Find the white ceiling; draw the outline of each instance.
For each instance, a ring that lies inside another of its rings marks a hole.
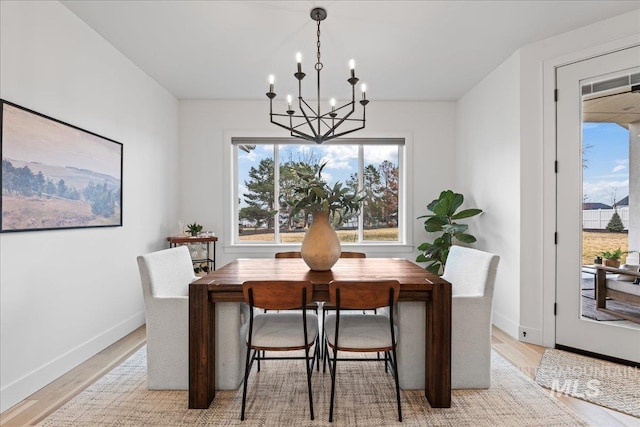
[[[519,48],[531,43],[640,8],[640,1],[351,1],[241,1],[63,0],[62,3],[155,80],[180,99],[266,99],[267,75],[276,74],[275,92],[282,96],[297,91],[295,72],[295,52],[303,53],[303,69],[307,74],[302,90],[315,98],[315,88],[316,24],[308,14],[315,5],[325,7],[329,16],[321,23],[322,63],[322,99],[334,97],[340,99],[351,97],[348,82],[348,59],[356,59],[356,74],[368,87],[368,98],[375,100],[457,100]]]

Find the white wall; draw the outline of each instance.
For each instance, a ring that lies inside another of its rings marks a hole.
[[[230,211],[228,193],[229,181],[225,174],[229,169],[230,158],[224,156],[229,153],[230,136],[287,136],[286,132],[269,123],[268,116],[268,99],[262,101],[208,101],[180,100],[180,132],[182,183],[180,194],[181,199],[179,216],[186,222],[198,221],[207,229],[213,230],[221,239],[218,243],[218,267],[240,256],[247,256],[247,251],[237,253],[226,247],[229,242],[224,240],[225,215]],[[454,183],[454,114],[455,104],[450,102],[372,102],[367,107],[367,129],[358,132],[358,136],[407,136],[412,155],[408,157],[408,167],[414,171],[409,176],[408,217],[414,227],[409,239],[414,246],[429,239],[421,222],[414,218],[427,212],[426,205]],[[414,261],[417,254],[416,248],[407,248],[408,252],[395,254]],[[251,256],[271,256],[275,249],[265,249],[263,253],[251,252]]]
[[[139,254],[167,246],[164,240],[176,220],[178,180],[177,121],[177,101],[61,4],[53,1],[12,2],[3,0],[0,4],[0,96],[7,100],[123,143],[124,156],[123,187],[123,227],[0,234],[0,412],[5,410],[86,359],[144,323],[144,308],[135,257]]]
[[[470,223],[470,232],[479,239],[473,247],[500,255],[500,259],[495,287],[493,314],[493,323],[511,335],[517,335],[520,316],[519,300],[520,296],[519,280],[521,243],[519,233],[520,225],[520,116],[519,112],[520,98],[520,71],[519,54],[515,53],[458,101],[456,117],[456,152],[455,163],[457,190],[465,195],[465,206],[483,209],[484,213]]]

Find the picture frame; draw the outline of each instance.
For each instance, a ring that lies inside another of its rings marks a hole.
[[[1,214],[0,233],[32,231],[122,226],[122,200],[123,144],[113,140],[7,101],[0,98],[0,149],[2,164],[0,210]]]

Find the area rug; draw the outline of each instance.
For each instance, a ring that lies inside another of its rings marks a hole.
[[[394,387],[390,374],[385,374],[381,364],[356,362],[339,363],[338,370],[334,424],[328,423],[328,414],[331,382],[329,374],[314,372],[312,383],[316,417],[313,422],[309,419],[306,377],[302,361],[270,361],[264,364],[259,374],[253,369],[250,377],[245,422],[240,421],[242,390],[218,391],[210,408],[205,410],[188,410],[186,391],[149,391],[146,387],[146,348],[145,347],[39,424],[43,426],[190,426],[197,425],[220,426],[422,426],[426,425],[449,426],[568,426],[587,425],[584,421],[496,353],[492,354],[492,382],[489,390],[454,390],[452,394],[452,408],[435,409],[430,407],[421,391],[402,391],[403,423],[398,423]]]
[[[536,375],[536,382],[542,386],[550,389],[552,393],[558,395],[563,394],[571,396],[640,418],[640,369],[600,360],[564,351],[553,349],[546,349]]]

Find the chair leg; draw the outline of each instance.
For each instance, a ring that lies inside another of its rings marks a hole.
[[[400,392],[398,379],[397,362],[397,358],[395,346],[392,350],[393,356],[392,360],[393,364],[393,371],[395,382],[396,393],[397,399],[398,414],[398,418],[399,422],[402,422],[402,414],[401,407]]]
[[[243,383],[243,396],[241,414],[241,421],[244,421],[245,417],[246,398],[247,390],[247,384],[249,375],[250,365],[251,353],[251,349],[249,346],[247,349],[244,380]]]
[[[329,418],[329,422],[333,422],[334,396],[335,398],[335,384],[336,370],[337,354],[337,350],[333,348],[333,368],[332,370],[330,365],[330,372],[332,381],[331,390],[330,411]]]
[[[322,341],[324,341],[324,318],[327,313],[327,310],[324,309],[324,305],[322,308]],[[323,344],[322,349],[320,355],[322,358],[323,363],[326,355],[325,351],[325,347]]]
[[[316,361],[317,365],[317,372],[321,371],[320,370],[320,358],[321,350],[319,338],[319,333],[316,339],[316,340],[314,352],[314,360]]]
[[[314,420],[314,415],[313,404],[312,393],[311,376],[313,368],[313,361],[311,367],[309,365],[309,347],[305,346],[305,364],[307,377],[308,389],[309,402],[310,414],[311,420]],[[315,353],[313,356],[313,360],[315,360]],[[315,350],[317,351],[317,346]]]
[[[322,359],[323,365],[323,373],[327,372],[326,371],[327,360],[328,352],[328,348],[326,339],[323,339],[323,361]]]

